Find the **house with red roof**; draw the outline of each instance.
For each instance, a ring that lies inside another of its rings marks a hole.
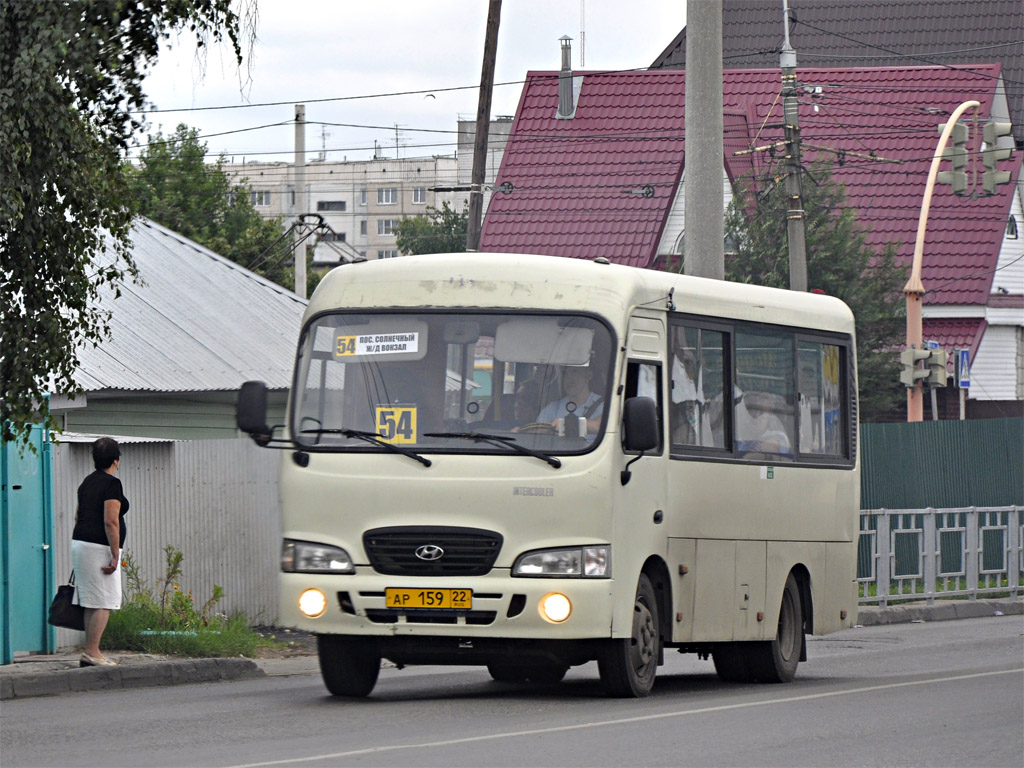
[[[482,229],[480,250],[552,254],[575,258],[602,258],[639,267],[660,268],[682,255],[685,170],[685,70],[662,70],[572,73],[572,103],[559,108],[559,72],[528,72]],[[799,69],[801,129],[805,166],[819,153],[834,157],[833,178],[842,183],[871,244],[880,248],[892,242],[904,263],[911,261],[925,184],[938,139],[937,127],[962,101],[979,100],[978,120],[1010,120],[1000,63],[966,67],[922,66]],[[1019,415],[1024,394],[1024,217],[1021,205],[1021,158],[1019,153],[1001,167],[1011,171],[1011,181],[991,196],[957,197],[940,184],[932,200],[923,260],[924,336],[948,349],[969,348],[972,364],[969,417]],[[748,183],[761,190],[781,171],[782,153],[748,150],[776,145],[783,140],[781,73],[776,69],[725,70],[723,77],[726,204],[733,188]]]

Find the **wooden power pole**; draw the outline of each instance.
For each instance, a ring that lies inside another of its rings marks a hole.
[[[485,180],[489,131],[489,124],[501,6],[501,0],[490,0],[489,4],[476,124],[469,210],[469,219],[467,225],[467,251],[478,251],[481,231],[483,208],[483,189]]]

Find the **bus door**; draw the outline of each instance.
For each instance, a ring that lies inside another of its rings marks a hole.
[[[623,554],[629,566],[628,575],[619,572],[619,576],[635,575],[650,554],[664,555],[666,501],[667,497],[665,423],[665,371],[666,329],[663,317],[634,315],[629,321],[622,378],[623,398],[643,396],[652,398],[658,406],[660,439],[658,447],[630,465],[630,482],[619,486],[616,507],[616,541],[628,544],[629,552]],[[622,466],[637,456],[633,453],[624,453],[620,447],[620,459]]]

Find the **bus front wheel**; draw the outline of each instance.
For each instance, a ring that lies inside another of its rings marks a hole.
[[[332,635],[317,635],[318,656],[322,678],[329,692],[335,696],[361,698],[368,696],[375,686],[380,670],[381,656],[373,639]]]
[[[660,626],[656,595],[649,579],[645,574],[641,574],[636,591],[631,635],[630,639],[610,640],[598,662],[601,682],[609,696],[622,698],[647,696],[653,688],[660,652]]]

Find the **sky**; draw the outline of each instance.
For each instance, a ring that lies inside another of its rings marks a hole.
[[[457,119],[476,119],[488,6],[488,0],[258,0],[257,43],[240,70],[226,45],[211,47],[202,62],[188,33],[170,37],[142,86],[152,107],[161,111],[146,114],[147,130],[137,138],[144,144],[147,134],[172,133],[180,122],[198,129],[212,155],[225,154],[228,162],[294,160],[294,104],[306,103],[306,158],[337,161],[369,159],[377,142],[386,158],[454,154]],[[572,69],[611,70],[646,68],[685,26],[687,0],[504,0],[501,10],[491,115],[514,115],[526,72],[560,68],[560,37],[572,37]]]

